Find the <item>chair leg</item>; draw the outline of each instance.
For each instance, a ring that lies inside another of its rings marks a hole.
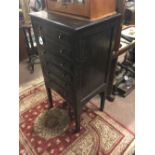
[[[48,98],[48,108],[54,107],[53,106],[52,94],[51,96],[52,92],[51,89],[45,84],[46,89]]]
[[[101,100],[100,107],[100,111],[103,111],[104,108],[106,95],[105,92],[101,92],[103,93],[100,93]]]
[[[35,72],[34,71],[34,64],[31,59],[30,61],[29,59],[28,65],[28,69],[30,72],[31,73]]]

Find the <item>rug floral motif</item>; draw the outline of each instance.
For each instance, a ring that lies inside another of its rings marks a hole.
[[[131,154],[131,147],[134,141],[134,134],[119,123],[106,113],[98,111],[92,110],[95,106],[91,103],[88,103],[83,109],[81,117],[81,126],[79,134],[74,132],[75,127],[74,116],[72,112],[70,113],[64,108],[63,104],[64,100],[55,92],[52,93],[53,98],[54,102],[54,106],[52,109],[48,109],[48,104],[46,92],[43,81],[39,83],[20,92],[20,121],[19,128],[20,126],[19,135],[19,146],[20,150],[19,151],[20,155],[114,155]]]

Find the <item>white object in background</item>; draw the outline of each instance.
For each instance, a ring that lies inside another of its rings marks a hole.
[[[135,27],[133,26],[134,27],[130,27],[126,29],[122,30],[121,34],[131,38],[135,38]]]

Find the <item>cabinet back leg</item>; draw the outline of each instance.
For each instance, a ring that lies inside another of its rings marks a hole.
[[[81,113],[80,104],[77,104],[77,107],[75,109],[75,119],[76,127],[75,132],[79,132],[80,130],[80,115]]]

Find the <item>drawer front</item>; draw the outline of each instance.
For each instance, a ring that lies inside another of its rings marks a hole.
[[[46,39],[51,40],[57,43],[57,44],[61,44],[67,46],[67,47],[71,47],[71,34],[64,33],[63,31],[59,30],[56,29],[52,27],[50,28],[47,27],[42,30],[45,36],[45,38],[48,38]]]
[[[51,41],[58,43],[56,44],[61,44],[65,46],[70,47],[72,46],[72,38],[73,32],[71,31],[67,31],[62,28],[55,25],[51,23],[46,23],[46,21],[42,22],[44,23],[38,24],[37,24],[39,28],[38,28],[44,36],[46,38],[49,40],[53,40]]]
[[[46,65],[46,66],[51,67],[49,66],[54,65],[58,68],[59,68],[65,72],[70,73],[68,74],[73,74],[73,64],[71,62],[67,61],[63,58],[53,55],[51,55],[47,53],[45,53],[42,57],[43,60]]]
[[[70,82],[67,78],[67,80],[65,79],[66,77],[62,80],[62,79],[53,72],[48,72],[45,68],[45,74],[47,75],[45,75],[47,78],[49,82],[53,82],[52,81],[56,83],[58,85],[64,90],[69,91],[71,91],[72,87],[72,85],[71,80]]]
[[[45,69],[44,67],[44,76],[45,80],[49,87],[50,87],[57,92],[63,97],[65,98],[63,99],[67,99],[71,101],[72,99],[73,91],[72,87],[71,82],[69,83],[67,79],[66,82],[64,77],[64,80],[62,80],[52,72],[52,73],[47,71],[46,67]]]
[[[65,85],[65,83],[68,84],[66,83],[71,84],[73,77],[72,79],[73,76],[67,72],[56,66],[54,65],[56,64],[51,64],[53,63],[49,64],[46,66],[46,71],[49,76],[55,75],[57,78],[64,82],[63,85]]]
[[[67,60],[65,61],[72,61],[72,54],[73,54],[71,49],[66,47],[54,42],[55,41],[50,40],[47,38],[45,38],[45,44],[47,52],[49,55],[53,55],[53,54],[59,57],[61,57],[65,59]]]
[[[45,54],[50,57],[51,56],[52,58],[54,54],[56,58],[57,57],[61,57],[61,58],[66,60],[67,61],[73,62],[72,61],[72,56],[73,54],[71,48],[67,48],[67,47],[60,44],[56,42],[49,39],[50,38],[45,37],[43,33],[39,32],[37,36],[36,37],[37,42],[38,50],[39,55],[43,55]]]
[[[62,90],[70,91],[72,88],[72,82],[73,76],[72,67],[71,63],[65,61],[65,60],[58,57],[52,56],[48,56],[48,54],[45,54],[41,56],[42,63],[44,71],[44,75],[49,83],[53,82],[52,81],[56,83],[62,88],[64,89]]]
[[[72,34],[67,31],[67,32],[60,30],[57,29],[52,26],[49,28],[50,27],[44,24],[46,23],[43,22],[39,23],[36,21],[34,21],[33,24],[33,26],[35,30],[35,34],[36,40],[38,47],[38,51],[40,55],[45,54],[45,53],[49,55],[53,55],[53,54],[63,58],[69,61],[72,61],[72,54],[73,56],[72,47],[72,41],[70,41],[70,37]]]
[[[71,47],[72,45],[72,43],[74,31],[69,30],[65,29],[62,27],[53,23],[51,23],[47,21],[43,21],[33,20],[33,27],[35,30],[37,35],[41,34],[43,38],[48,38],[46,39],[51,40],[56,43],[60,45],[65,45],[63,46]]]

